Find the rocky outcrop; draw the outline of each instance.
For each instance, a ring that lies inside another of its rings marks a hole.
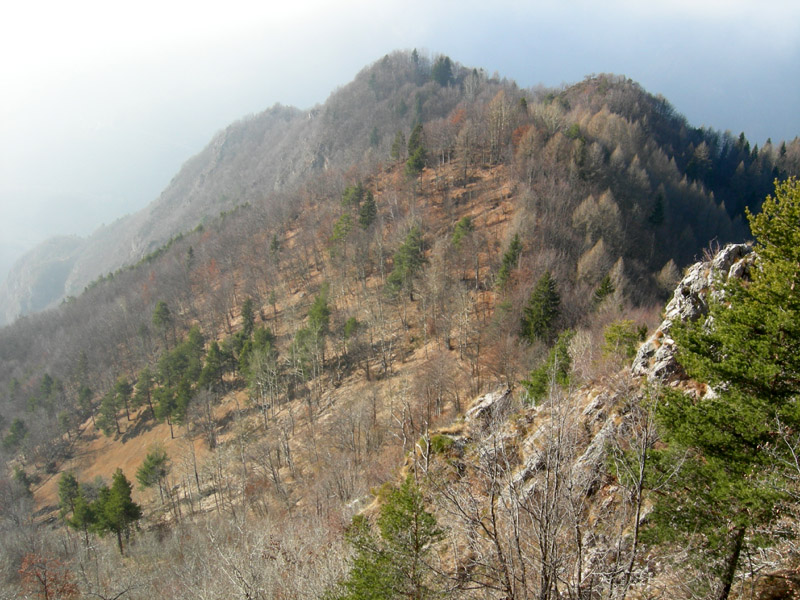
[[[638,351],[632,365],[634,375],[663,383],[670,383],[685,377],[676,359],[676,346],[671,334],[673,325],[680,322],[695,321],[708,313],[708,302],[709,294],[721,294],[721,285],[732,278],[746,278],[755,259],[751,246],[747,244],[731,244],[720,250],[712,260],[699,262],[690,267],[678,285],[671,300],[666,306],[663,322]]]
[[[465,413],[465,419],[467,422],[478,421],[489,422],[503,415],[510,404],[512,396],[510,388],[505,387],[492,392],[488,393],[478,398],[470,409]]]

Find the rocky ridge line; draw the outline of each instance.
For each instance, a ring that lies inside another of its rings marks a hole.
[[[696,321],[708,313],[708,294],[721,294],[721,285],[731,279],[742,279],[748,277],[749,269],[757,258],[750,244],[728,244],[711,259],[696,263],[689,268],[665,308],[663,321],[655,331],[639,349],[632,363],[632,373],[639,377],[646,377],[648,381],[666,384],[676,384],[687,377],[676,360],[676,344],[670,333],[675,323]]]

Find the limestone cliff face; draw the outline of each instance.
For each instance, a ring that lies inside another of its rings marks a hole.
[[[578,389],[555,389],[540,403],[532,406],[522,391],[502,388],[476,399],[457,425],[437,432],[451,439],[447,452],[449,487],[435,498],[442,515],[463,515],[467,497],[484,514],[490,514],[503,526],[521,514],[535,516],[506,549],[520,549],[521,557],[539,565],[540,544],[547,542],[560,560],[558,576],[577,598],[591,588],[599,597],[611,589],[626,588],[629,597],[670,597],[662,591],[671,589],[686,576],[653,548],[640,546],[633,533],[653,509],[647,495],[638,493],[636,473],[644,458],[643,450],[651,447],[659,438],[646,402],[646,380],[670,385],[680,382],[684,377],[675,358],[676,346],[669,333],[676,323],[701,319],[708,314],[709,297],[722,293],[720,284],[732,278],[746,278],[757,257],[749,244],[726,245],[714,258],[690,266],[666,307],[663,323],[640,349],[631,368],[594,381]],[[796,598],[797,571],[785,569],[761,576],[756,582],[757,598]],[[470,557],[488,553],[486,548],[470,539],[464,542],[465,573],[471,573]],[[445,521],[455,531],[466,526],[457,520]],[[497,488],[494,493],[481,496],[479,490]],[[435,471],[425,463],[426,472]],[[507,564],[517,567],[512,558]]]
[[[522,390],[502,388],[476,399],[460,421],[432,433],[429,444],[418,444],[416,469],[427,474],[432,484],[431,502],[442,525],[453,535],[453,545],[458,548],[458,567],[468,585],[482,582],[486,573],[519,572],[527,567],[557,578],[572,597],[600,597],[619,587],[629,587],[642,597],[649,596],[665,576],[662,569],[638,547],[632,534],[651,509],[638,492],[632,470],[621,479],[616,473],[630,456],[653,443],[655,433],[644,405],[642,383],[625,370],[577,389],[555,389],[538,404],[531,404]],[[519,597],[534,597],[541,589],[542,582],[533,578],[513,583]]]
[[[729,279],[746,277],[755,258],[751,245],[745,244],[732,244],[723,248],[713,259],[697,263],[690,267],[678,285],[670,301],[666,306],[662,323],[638,351],[632,366],[633,375],[644,377],[651,381],[670,383],[681,378],[682,374],[675,356],[676,350],[675,343],[670,334],[674,323],[694,321],[708,314],[708,295],[717,293],[720,285]]]

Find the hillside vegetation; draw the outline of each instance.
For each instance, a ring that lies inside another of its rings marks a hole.
[[[709,247],[749,236],[744,212],[757,211],[775,181],[800,172],[800,141],[751,148],[745,137],[692,128],[668,103],[621,76],[600,75],[560,90],[526,90],[440,57],[429,59],[414,53],[394,53],[374,63],[310,113],[279,107],[231,126],[185,166],[155,204],[106,233],[120,253],[94,242],[80,251],[70,278],[87,288],[53,309],[18,319],[0,331],[0,433],[5,470],[0,481],[0,525],[3,589],[36,591],[42,568],[67,586],[62,597],[226,597],[271,598],[368,597],[369,586],[388,585],[396,597],[423,598],[446,592],[465,598],[625,597],[634,589],[667,590],[672,572],[638,546],[644,481],[630,461],[638,450],[640,462],[656,440],[646,394],[624,369],[688,264]],[[409,517],[424,525],[415,546],[399,534]],[[508,389],[485,398],[485,408],[464,414],[481,394]],[[130,500],[144,508],[143,519],[124,509]],[[408,564],[425,564],[427,571],[409,573]],[[125,494],[123,479],[141,484]]]
[[[17,316],[55,305],[63,298],[80,294],[88,283],[125,265],[133,264],[168,242],[171,238],[244,203],[260,204],[277,193],[293,194],[315,176],[354,168],[368,171],[387,159],[398,131],[408,135],[416,122],[426,123],[437,160],[512,160],[508,150],[522,142],[519,178],[530,185],[543,174],[529,164],[531,153],[546,150],[549,161],[581,169],[577,175],[617,194],[623,185],[631,190],[613,198],[620,208],[634,201],[640,210],[623,224],[632,226],[652,216],[659,222],[662,213],[682,238],[687,255],[673,258],[680,263],[690,260],[695,248],[721,232],[713,210],[703,205],[704,213],[685,222],[684,210],[700,210],[691,194],[714,195],[715,204],[724,205],[732,220],[742,215],[743,206],[757,204],[771,188],[771,180],[797,171],[800,152],[797,141],[752,147],[744,136],[692,128],[663,98],[647,95],[633,82],[614,76],[599,76],[562,90],[518,90],[512,82],[490,80],[483,71],[466,69],[454,62],[438,82],[431,78],[434,63],[422,56],[413,61],[408,54],[392,53],[360,73],[353,82],[334,92],[326,103],[308,111],[279,106],[245,118],[220,132],[203,151],[188,161],[157,200],[145,209],[100,229],[70,252],[70,269],[63,269],[63,257],[55,254],[50,259],[57,268],[47,268],[48,261],[23,259],[0,287],[1,320],[9,323]],[[679,186],[684,174],[688,188],[695,184],[705,189],[685,194]],[[455,123],[446,124],[456,107],[464,111]],[[523,98],[531,103],[531,111],[513,105]],[[497,99],[490,118],[489,105],[503,89],[503,100]],[[601,180],[615,172],[615,180]],[[536,131],[526,129],[534,121]],[[649,203],[641,197],[650,193]]]

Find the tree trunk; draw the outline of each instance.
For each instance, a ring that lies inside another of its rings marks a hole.
[[[716,600],[727,600],[731,589],[743,544],[746,531],[744,527],[740,527],[734,531],[733,535],[731,552],[726,563],[722,581],[722,586]]]

